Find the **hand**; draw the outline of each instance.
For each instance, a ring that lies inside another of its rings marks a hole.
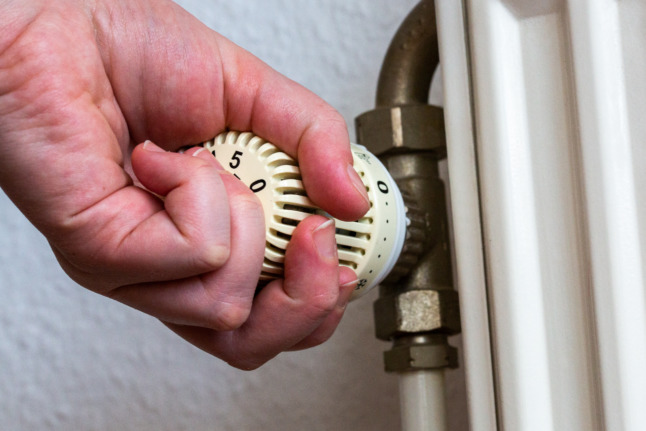
[[[333,225],[324,217],[312,216],[298,225],[286,253],[285,279],[272,282],[254,297],[264,251],[264,223],[260,204],[252,193],[228,173],[206,151],[177,154],[174,150],[210,139],[226,129],[251,131],[270,141],[299,161],[306,189],[314,202],[335,217],[347,220],[359,218],[369,207],[366,193],[352,168],[347,131],[340,115],[312,93],[280,75],[253,56],[208,28],[169,0],[0,0],[3,24],[0,28],[0,186],[47,239],[65,272],[81,285],[155,316],[188,341],[239,368],[254,369],[284,350],[311,347],[328,339],[337,325],[356,282],[356,275],[337,264]]]

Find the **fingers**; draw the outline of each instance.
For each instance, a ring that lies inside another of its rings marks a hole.
[[[151,142],[136,147],[132,156],[133,170],[143,185],[156,194],[164,196],[162,200],[137,187],[127,187],[114,193],[75,217],[73,231],[64,245],[55,245],[55,251],[65,269],[79,283],[102,293],[119,286],[158,281],[176,280],[210,272],[223,266],[229,257],[232,244],[231,211],[236,211],[236,222],[245,223],[259,230],[263,229],[260,204],[250,192],[227,173],[223,173],[215,159],[195,152],[195,156],[165,152]],[[260,253],[263,248],[250,245],[250,249]],[[253,239],[245,237],[247,244],[255,244]],[[263,239],[265,234],[255,235]]]
[[[235,130],[250,130],[273,143],[299,161],[305,187],[310,198],[334,217],[344,220],[356,220],[370,208],[366,188],[352,167],[353,158],[350,150],[348,133],[344,120],[339,113],[317,96],[298,84],[279,74],[248,53],[224,41],[220,41],[223,60],[227,65],[227,57],[234,57],[238,68],[224,69],[224,102],[226,107],[228,127]]]
[[[217,170],[212,168],[214,164],[195,159],[190,159],[180,154],[170,154],[148,141],[135,149],[132,155],[133,170],[141,183],[152,192],[165,197],[164,202],[164,211],[156,214],[145,223],[139,224],[124,246],[136,245],[141,236],[151,234],[158,236],[164,233],[179,243],[183,243],[191,247],[199,246],[205,248],[199,254],[206,265],[203,269],[218,267],[228,259],[230,220],[226,189]],[[181,169],[182,164],[186,165]]]
[[[339,297],[336,306],[325,319],[317,329],[295,345],[288,349],[293,351],[307,349],[321,344],[331,338],[342,318],[351,296],[357,285],[358,280],[356,274],[351,269],[344,267],[340,267],[340,280]]]
[[[335,230],[331,221],[319,216],[312,216],[300,223],[293,235],[286,252],[285,279],[275,281],[267,285],[255,298],[249,319],[237,331],[219,332],[172,324],[167,325],[175,332],[200,348],[227,361],[232,365],[244,369],[254,369],[283,351],[317,344],[324,341],[331,335],[338,322],[353,287],[352,279],[357,277],[344,270],[340,279],[334,234]],[[345,286],[340,288],[340,280]]]
[[[254,298],[254,289],[262,259],[264,232],[260,207],[248,190],[222,172],[216,161],[197,149],[185,155],[161,151],[207,140],[227,129],[251,131],[271,141],[298,160],[310,198],[331,215],[346,220],[359,218],[369,207],[365,190],[353,170],[346,126],[337,112],[314,94],[281,75],[245,51],[205,27],[170,1],[154,2],[102,2],[93,11],[90,42],[81,56],[94,58],[93,69],[101,73],[100,97],[80,98],[66,117],[76,128],[58,140],[67,142],[83,136],[83,145],[52,145],[45,157],[56,160],[57,170],[39,168],[50,164],[32,164],[42,186],[56,179],[61,184],[52,195],[52,208],[60,208],[59,197],[70,201],[47,235],[63,267],[77,282],[160,318],[186,338],[240,368],[255,368],[283,350],[312,346],[329,337],[339,321],[352,285],[352,274],[338,268],[333,225],[318,216],[306,219],[296,230],[287,251],[285,280],[273,281]],[[133,173],[147,190],[132,186],[123,168],[124,144],[151,138],[159,144],[139,145],[131,154]],[[108,99],[116,113],[89,117],[80,115]],[[84,79],[69,95],[88,94],[86,84],[97,81],[94,76]],[[43,207],[40,203],[32,213],[39,214]]]
[[[306,189],[314,202],[333,216],[345,220],[356,220],[369,209],[367,194],[357,175],[349,167],[352,163],[347,127],[340,114],[315,94],[277,72],[251,54],[205,26],[172,2],[150,2],[145,7],[128,4],[127,8],[110,4],[108,13],[97,13],[98,38],[109,52],[105,54],[107,72],[134,139],[139,140],[152,139],[165,149],[176,150],[180,147],[208,140],[225,130],[251,131],[273,143],[299,161]],[[131,17],[140,15],[147,26],[128,26],[127,33],[113,26],[113,21],[121,19],[138,22]],[[150,22],[149,16],[173,17],[171,22]],[[129,49],[143,39],[153,41],[137,50]]]
[[[142,284],[121,287],[109,293],[110,297],[170,323],[203,327],[219,331],[226,331],[235,329],[242,325],[248,318],[261,269],[264,253],[265,234],[264,215],[259,202],[243,183],[230,174],[224,173],[222,179],[229,195],[236,197],[230,200],[231,222],[231,245],[230,258],[218,269],[199,276],[167,282]],[[213,158],[207,151],[208,157]],[[199,157],[199,153],[193,152]]]

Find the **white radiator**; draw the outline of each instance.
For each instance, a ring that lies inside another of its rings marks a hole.
[[[463,319],[464,352],[472,430],[646,431],[646,0],[436,0],[439,25],[458,277]]]

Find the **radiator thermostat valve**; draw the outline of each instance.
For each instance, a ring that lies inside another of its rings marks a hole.
[[[269,280],[282,277],[286,247],[298,222],[312,214],[328,215],[309,199],[303,186],[300,170],[295,160],[267,141],[250,133],[226,132],[202,145],[215,156],[222,166],[246,184],[260,199],[265,215],[266,237],[265,253],[261,276],[261,280]],[[402,196],[394,181],[382,163],[362,146],[352,144],[353,165],[365,185],[372,206],[367,214],[359,220],[352,222],[336,220],[336,239],[340,264],[351,268],[357,273],[359,283],[352,297],[354,299],[362,295],[381,282],[393,268],[401,253],[406,235],[406,227],[409,222]]]

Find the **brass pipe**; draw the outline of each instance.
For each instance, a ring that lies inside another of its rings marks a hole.
[[[433,74],[439,63],[439,52],[434,4],[433,0],[422,0],[411,12],[401,24],[388,49],[381,68],[377,87],[376,108],[359,116],[355,119],[357,140],[378,156],[394,150],[399,151],[432,150],[437,160],[446,157],[443,109],[428,105],[428,97]]]
[[[403,372],[457,367],[455,349],[448,344],[447,336],[461,332],[457,292],[453,289],[452,270],[444,184],[439,176],[438,162],[447,156],[442,108],[427,105],[433,74],[439,63],[439,52],[433,0],[422,0],[403,21],[389,47],[380,72],[376,100],[376,108],[356,117],[357,141],[379,156],[397,183],[405,199],[411,221],[403,252],[393,272],[381,284],[379,298],[374,305],[376,334],[379,339],[394,341],[393,349],[384,355],[386,370]],[[425,360],[414,360],[420,356]]]
[[[433,74],[439,62],[439,49],[434,4],[433,0],[423,0],[412,10],[402,23],[391,42],[383,62],[379,78],[376,99],[376,107],[388,107],[412,104],[427,104],[429,91]]]

